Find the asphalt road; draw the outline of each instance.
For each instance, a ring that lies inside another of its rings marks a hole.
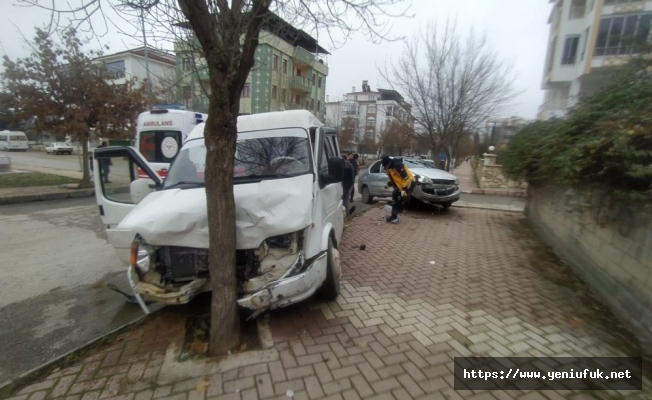
[[[21,152],[12,152],[0,151],[0,154],[6,155],[10,157],[13,164],[19,164],[28,165],[34,167],[80,172],[80,155],[76,154],[68,155],[49,155],[44,152],[35,151]]]
[[[36,367],[109,332],[141,316],[142,310],[105,286],[109,281],[126,290],[125,268],[120,263],[113,249],[107,242],[94,197],[53,201],[1,206],[0,213],[0,323],[0,385]]]

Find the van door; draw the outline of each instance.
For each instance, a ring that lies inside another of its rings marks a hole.
[[[343,230],[344,222],[344,215],[341,209],[343,205],[342,196],[343,192],[342,183],[330,183],[324,180],[323,176],[328,174],[328,159],[332,157],[339,157],[339,148],[336,136],[336,131],[331,128],[322,128],[319,129],[319,134],[317,139],[318,147],[318,155],[317,159],[318,171],[319,189],[317,192],[317,205],[323,207],[324,213],[323,224],[330,222],[333,224],[338,242]]]
[[[123,262],[129,263],[130,247],[134,237],[132,231],[117,229],[118,224],[135,208],[136,204],[150,192],[159,188],[163,181],[152,169],[145,158],[138,151],[131,147],[106,147],[94,149],[93,166],[93,173],[95,185],[95,193],[101,218],[107,233],[108,239],[113,246]],[[145,173],[147,179],[139,179],[139,172]]]

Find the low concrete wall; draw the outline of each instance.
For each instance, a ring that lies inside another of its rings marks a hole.
[[[480,189],[503,189],[522,190],[522,191],[526,190],[526,185],[521,183],[515,182],[510,180],[505,176],[503,166],[496,164],[496,154],[483,154],[484,158],[479,160],[475,172],[477,175]]]
[[[542,239],[552,246],[556,253],[566,260],[581,278],[611,309],[621,321],[632,329],[647,352],[652,353],[652,206],[635,206],[621,204],[608,208],[599,201],[604,198],[605,193],[597,193],[592,197],[580,196],[573,190],[531,185],[528,189],[528,199],[525,211],[527,217]]]

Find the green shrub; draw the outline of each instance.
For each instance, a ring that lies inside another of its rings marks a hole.
[[[633,201],[652,199],[652,77],[643,69],[625,68],[605,87],[594,95],[580,101],[578,105],[569,111],[565,118],[547,121],[538,121],[528,125],[513,138],[504,157],[504,164],[507,175],[514,180],[525,180],[531,183],[544,182],[585,189],[599,188],[617,196],[624,196]]]

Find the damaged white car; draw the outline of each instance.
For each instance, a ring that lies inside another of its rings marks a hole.
[[[343,161],[338,157],[339,148],[335,130],[324,126],[307,110],[295,110],[238,117],[238,136],[233,175],[236,221],[236,263],[240,306],[259,312],[288,305],[306,299],[318,291],[326,298],[338,297],[341,271],[338,250],[344,224],[342,209],[342,187]],[[143,156],[131,147],[97,148],[94,153],[95,175],[99,174],[101,160],[112,159],[112,176],[128,176],[124,184],[105,185],[99,176],[95,176],[97,200],[109,240],[128,267],[128,277],[136,299],[147,314],[147,301],[169,304],[187,303],[199,293],[210,290],[208,257],[209,243],[204,175],[206,156],[204,141],[204,124],[200,124],[191,132],[172,165],[164,183],[149,166]],[[146,172],[150,179],[138,179],[138,169]]]

